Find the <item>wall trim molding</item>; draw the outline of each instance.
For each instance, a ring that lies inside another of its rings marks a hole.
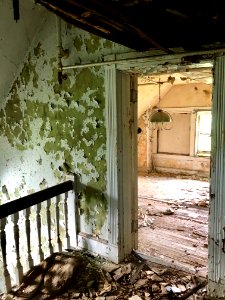
[[[118,262],[124,259],[126,255],[130,254],[132,250],[137,244],[137,229],[132,226],[137,220],[137,159],[136,155],[137,137],[137,94],[135,93],[137,86],[136,76],[123,72],[118,71],[115,65],[106,66],[105,73],[106,99],[106,123],[107,141],[106,145],[107,175],[107,181],[108,215],[108,257],[111,261]]]
[[[210,206],[209,221],[209,268],[208,272],[209,284],[208,286],[209,296],[215,298],[225,298],[225,254],[223,251],[223,245],[225,221],[225,184],[224,186],[225,178],[225,170],[224,166],[225,162],[225,100],[224,86],[225,78],[225,56],[221,57],[217,57],[215,61],[214,72],[214,83],[213,98],[212,105],[213,103],[212,127],[211,172]]]

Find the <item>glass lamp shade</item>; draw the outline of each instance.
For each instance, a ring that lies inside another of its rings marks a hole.
[[[149,121],[152,123],[159,123],[172,122],[172,119],[169,113],[160,109],[158,110],[153,112],[150,116]]]
[[[156,111],[152,112],[152,113],[149,118],[150,126],[151,130],[161,130],[163,129],[168,130],[172,129],[172,119],[171,115],[167,112],[160,109],[159,109]]]

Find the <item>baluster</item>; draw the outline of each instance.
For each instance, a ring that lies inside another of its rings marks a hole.
[[[42,250],[41,233],[41,226],[42,226],[41,222],[41,218],[40,214],[41,210],[41,205],[40,203],[36,205],[36,222],[37,226],[38,240],[38,249],[40,260],[41,262],[44,258],[44,254]]]
[[[60,226],[59,228],[60,214],[59,208],[60,202],[60,196],[58,196],[60,195],[56,196],[56,231],[57,237],[58,249],[60,253],[62,250],[62,242],[60,238]]]
[[[28,208],[24,210],[25,220],[26,236],[27,244],[27,248],[28,262],[29,268],[32,268],[34,264],[31,253],[31,249],[30,234],[30,208]]]
[[[11,216],[11,219],[14,225],[13,224],[14,238],[15,242],[16,258],[16,279],[17,283],[21,283],[23,278],[23,268],[20,259],[20,247],[19,242],[20,244],[19,228],[18,224],[19,218],[19,212],[17,212]]]
[[[64,202],[64,211],[65,225],[65,229],[66,245],[67,249],[70,248],[70,237],[68,231],[68,192],[65,193]]]
[[[6,292],[10,292],[11,290],[11,280],[9,272],[7,266],[6,246],[6,235],[5,230],[6,222],[6,218],[2,218],[4,219],[0,219],[0,230],[1,248],[2,253],[3,267],[3,273],[4,277],[3,279],[6,290]]]
[[[51,214],[50,209],[51,203],[51,199],[48,199],[47,202],[46,209],[47,219],[48,235],[48,241],[50,254],[54,253],[53,252],[52,240],[51,231]]]

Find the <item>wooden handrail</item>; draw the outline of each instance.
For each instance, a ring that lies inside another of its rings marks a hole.
[[[0,219],[4,218],[17,212],[25,209],[42,202],[61,194],[74,189],[73,183],[74,182],[70,180],[65,182],[64,182],[46,189],[39,191],[34,193],[0,205]]]

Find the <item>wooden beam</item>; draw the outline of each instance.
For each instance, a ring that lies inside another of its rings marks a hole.
[[[148,50],[153,47],[160,49],[167,53],[171,53],[171,51],[165,48],[157,42],[145,32],[130,20],[128,16],[119,12],[114,6],[107,2],[107,3],[98,0],[86,1],[77,1],[67,0],[63,2],[59,1],[45,0],[38,0],[37,2],[52,10],[56,13],[60,13],[64,18],[68,18],[79,27],[89,27],[85,29],[93,33],[93,29],[101,36],[141,51],[144,50]]]

